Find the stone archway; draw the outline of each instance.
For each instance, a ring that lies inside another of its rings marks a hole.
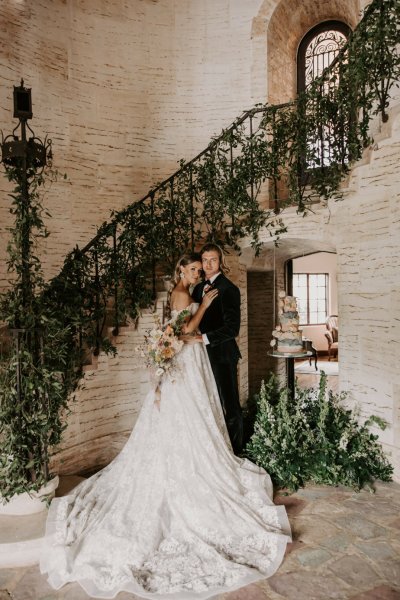
[[[293,100],[296,96],[297,91],[296,62],[298,47],[303,36],[313,27],[321,22],[329,20],[340,20],[354,29],[359,19],[359,0],[322,0],[318,2],[311,0],[282,0],[275,9],[270,18],[267,31],[268,103],[277,104]]]

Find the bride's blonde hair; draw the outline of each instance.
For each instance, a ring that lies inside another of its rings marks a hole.
[[[167,301],[165,307],[165,318],[171,318],[171,298],[172,292],[181,279],[180,275],[181,271],[181,267],[186,266],[194,262],[201,262],[201,257],[199,253],[192,252],[184,255],[180,257],[176,265],[172,279],[172,284],[169,289],[167,295]]]

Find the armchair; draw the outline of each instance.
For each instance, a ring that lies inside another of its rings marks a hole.
[[[338,355],[338,315],[330,315],[326,320],[326,325],[327,331],[325,332],[325,336],[328,342],[328,360],[330,361],[332,356]]]

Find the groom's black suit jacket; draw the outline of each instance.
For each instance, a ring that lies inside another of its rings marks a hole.
[[[207,309],[202,319],[199,327],[201,332],[206,334],[210,343],[206,346],[211,363],[226,363],[237,362],[241,355],[235,339],[239,332],[240,326],[240,291],[222,272],[213,282],[212,287],[218,289],[218,295]],[[201,303],[203,296],[204,281],[195,287],[193,291],[192,296],[195,302]]]

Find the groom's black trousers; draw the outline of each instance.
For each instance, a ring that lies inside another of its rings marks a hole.
[[[239,397],[237,374],[237,361],[228,363],[222,363],[211,361],[211,365],[216,382],[223,410],[228,431],[232,445],[233,450],[236,455],[242,451],[243,441],[243,423],[242,412]]]

